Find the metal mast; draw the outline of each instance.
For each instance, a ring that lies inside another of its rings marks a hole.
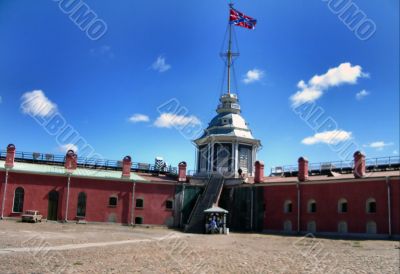
[[[227,74],[228,72],[227,79],[227,93],[230,94],[230,70],[232,58],[231,45],[232,27],[232,25],[229,21],[229,36],[228,49],[227,56],[228,62],[227,67],[228,65]],[[233,2],[229,3],[229,8],[230,6],[229,13],[233,6]]]
[[[232,24],[230,21],[230,13],[232,8],[233,10],[233,4],[231,1],[229,4],[229,33],[228,50],[226,54],[225,55],[227,58],[227,93],[230,94],[231,90],[231,82],[230,84],[231,78],[231,71],[232,61],[232,57],[237,56],[240,54],[238,53],[233,53],[232,50]]]

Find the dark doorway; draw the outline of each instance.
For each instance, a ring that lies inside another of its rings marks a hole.
[[[53,190],[54,191],[49,192],[48,211],[48,214],[47,219],[56,221],[57,220],[58,206],[59,193],[57,191]]]

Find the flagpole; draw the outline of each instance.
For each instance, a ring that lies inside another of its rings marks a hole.
[[[230,88],[231,88],[230,84],[230,80],[231,76],[230,71],[232,58],[231,45],[232,27],[232,25],[229,19],[229,37],[228,48],[227,57],[228,61],[227,78],[227,93],[230,94]],[[229,13],[233,6],[233,2],[229,3],[229,8],[230,6]]]
[[[232,53],[232,29],[233,25],[240,26],[249,29],[254,29],[257,20],[248,16],[247,16],[242,13],[237,11],[233,7],[234,3],[230,0],[229,7],[229,34],[228,51],[221,54],[223,56],[227,58],[227,94],[230,95],[231,93],[231,68],[233,65],[233,57],[239,56],[238,52]]]

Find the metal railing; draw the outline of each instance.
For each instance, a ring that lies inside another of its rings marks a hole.
[[[235,109],[239,110],[241,109],[239,104],[235,103],[220,103],[222,104],[218,104],[218,109]]]
[[[20,162],[38,163],[63,166],[65,162],[65,155],[57,155],[45,153],[31,152],[27,152],[15,151],[15,161]],[[78,157],[77,162],[79,167],[99,169],[112,170],[122,170],[122,160],[116,160],[98,159]],[[132,162],[131,169],[133,171],[137,171],[153,173],[168,174],[177,174],[177,168],[170,165],[160,168],[156,165],[152,164],[137,162]],[[0,159],[5,160],[7,152],[4,150],[0,150]]]
[[[353,159],[348,161],[335,161],[331,162],[309,163],[309,171],[310,175],[317,175],[322,174],[326,171],[332,171],[340,173],[351,173],[354,167],[354,163]],[[368,158],[365,160],[366,164],[366,171],[369,172],[373,171],[396,170],[400,170],[400,156],[390,156],[386,157]],[[274,167],[271,168],[271,175],[279,175],[288,177],[291,176],[297,176],[298,170],[298,165],[284,165],[286,166]]]

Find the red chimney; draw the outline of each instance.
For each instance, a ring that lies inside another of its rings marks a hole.
[[[303,182],[308,180],[308,160],[304,157],[300,157],[298,160],[298,180],[301,182]]]
[[[131,158],[130,156],[126,156],[123,158],[122,167],[122,177],[129,178],[130,178],[131,169],[132,163]]]
[[[186,162],[183,161],[178,164],[178,181],[181,182],[186,182],[186,170],[187,166]]]
[[[254,182],[257,183],[262,183],[264,180],[264,163],[261,161],[256,161],[255,164],[255,173]]]
[[[77,156],[74,152],[73,150],[68,150],[67,155],[66,153],[65,168],[70,172],[71,172],[77,168]]]
[[[365,175],[366,171],[365,156],[362,152],[358,151],[356,151],[353,156],[354,158],[354,171],[353,171],[355,179],[356,178],[363,178]]]
[[[9,144],[7,147],[7,149],[5,165],[6,168],[12,168],[14,165],[15,153],[15,149],[16,149],[14,144]]]

